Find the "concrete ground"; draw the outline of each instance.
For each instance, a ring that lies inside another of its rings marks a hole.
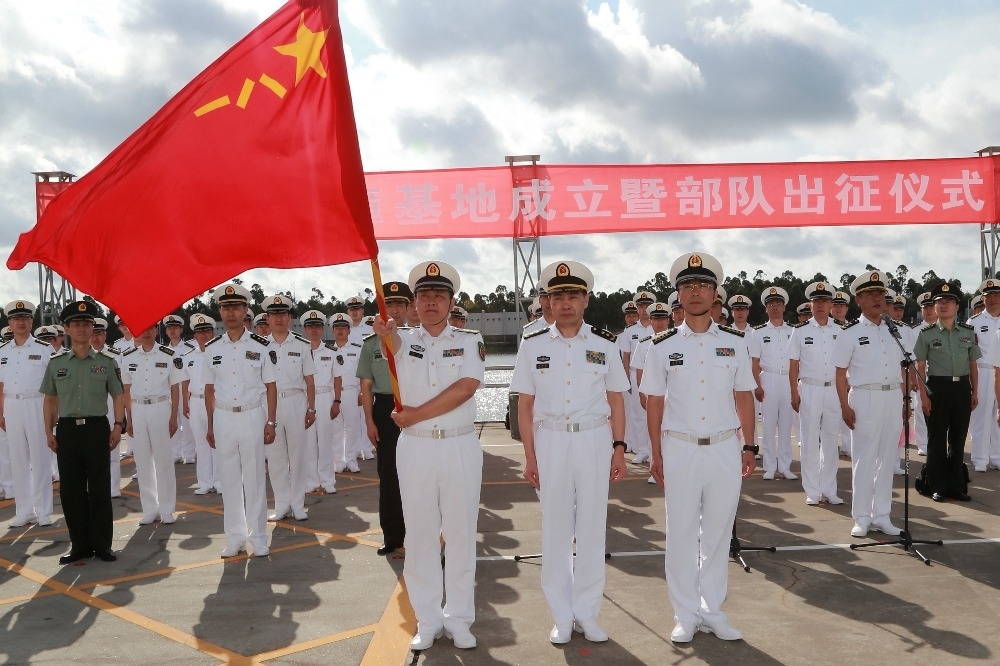
[[[540,559],[514,561],[513,556],[540,551],[540,515],[534,491],[521,479],[522,451],[501,426],[488,425],[480,433],[486,456],[482,494],[475,633],[480,647],[467,651],[456,650],[446,638],[417,656],[407,649],[415,624],[401,580],[402,554],[378,558],[377,483],[374,461],[362,463],[362,473],[339,475],[337,495],[308,496],[309,521],[273,524],[270,557],[220,560],[223,539],[220,496],[194,496],[194,466],[177,464],[179,513],[175,525],[141,526],[137,485],[129,483],[115,503],[115,564],[91,560],[60,568],[56,560],[69,548],[58,501],[53,526],[0,531],[0,654],[4,664],[48,663],[183,664],[597,664],[848,664],[993,662],[1000,654],[996,619],[1000,614],[1000,473],[973,474],[972,502],[935,504],[911,491],[910,527],[915,539],[942,539],[946,545],[919,546],[932,565],[895,546],[850,550],[850,509],[850,467],[842,460],[839,480],[847,505],[808,507],[798,481],[762,481],[759,471],[745,482],[736,530],[744,546],[777,546],[776,553],[743,551],[751,572],[731,564],[727,611],[733,624],[745,632],[745,641],[724,642],[704,633],[682,648],[668,641],[673,622],[663,573],[664,513],[662,490],[646,483],[645,466],[630,466],[633,475],[612,487],[609,511],[607,582],[601,621],[612,640],[596,645],[577,635],[566,646],[554,647],[546,640],[552,622],[539,587]],[[0,528],[13,517],[12,501],[0,501]],[[892,518],[902,524],[902,505],[897,501]],[[902,500],[902,477],[896,477],[896,499]],[[129,476],[135,469],[126,461],[122,474]]]

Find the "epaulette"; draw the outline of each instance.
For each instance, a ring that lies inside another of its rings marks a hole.
[[[337,347],[336,347],[335,343],[329,342],[324,344],[325,347],[333,351],[337,351]]]
[[[843,324],[842,328],[845,330],[854,326],[858,324],[860,321],[859,319],[855,319],[857,320],[849,321]]]
[[[809,322],[798,322],[796,323],[791,325],[792,328],[799,328],[806,325]]]
[[[35,342],[39,344],[45,346],[45,345],[52,346],[47,342],[43,341],[36,338],[35,337]],[[6,344],[6,343],[7,342],[3,343]]]
[[[4,341],[1,345],[0,343],[0,348],[2,348],[11,342],[11,340],[6,340],[8,341]],[[46,343],[41,343],[44,344],[48,344]]]
[[[961,327],[971,330],[975,330],[975,328],[973,325],[966,323],[960,322],[958,325]]]
[[[648,336],[639,340],[639,344],[645,343],[647,341],[651,340],[652,336]]]
[[[679,330],[678,328],[674,328],[660,333],[655,336],[653,336],[652,341],[653,345],[658,344],[663,341],[676,334]]]
[[[719,329],[726,332],[737,336],[741,338],[745,336],[745,332],[741,331],[735,327],[731,327],[727,325],[719,325]]]
[[[255,341],[259,343],[264,346],[268,346],[270,341],[266,338],[255,333],[251,333],[251,338]]]
[[[916,329],[922,326],[924,322],[920,321],[922,322],[916,322],[910,325],[909,324],[909,328],[914,329]]]
[[[293,331],[292,330],[291,334],[293,337],[301,341],[311,345],[311,342],[305,337]]]
[[[194,345],[189,341],[185,341],[184,340],[183,345],[193,350],[194,348],[195,350],[195,345]]]
[[[362,340],[364,342],[374,337],[377,337],[375,333],[372,333],[368,335],[363,337]]]
[[[831,318],[833,322],[837,325],[842,327],[847,323],[843,320],[838,320],[834,318]]]
[[[471,329],[463,328],[457,328],[453,327],[453,330],[464,333],[480,333],[478,332],[480,331]]]
[[[526,328],[529,326],[530,326],[536,322],[533,321],[529,321],[529,322],[522,326],[522,328]]]
[[[974,319],[978,317],[983,313],[981,312],[980,312],[970,317],[970,320]],[[985,311],[986,310],[982,311],[985,312]]]
[[[355,342],[349,342],[349,345],[351,346],[360,347],[358,348],[362,347],[362,344]]]
[[[160,345],[159,349],[168,355],[171,356],[175,355],[175,352],[173,348],[172,348],[168,345]]]
[[[206,347],[218,341],[222,338],[222,335],[218,335],[208,342],[206,343]]]
[[[894,320],[890,319],[893,323],[895,325],[898,327],[904,327],[907,325],[901,320]]]
[[[765,328],[767,325],[766,321],[765,323],[753,326],[753,327],[755,330],[759,330]]]
[[[123,356],[127,356],[133,353],[138,349],[137,347],[133,347],[123,353]]]
[[[61,356],[71,351],[67,349],[63,349],[50,355],[50,360]]]
[[[525,335],[523,339],[526,340],[530,339],[548,332],[550,327],[546,327],[535,331],[531,332]]]
[[[103,349],[99,352],[98,353],[112,359],[117,360],[116,356],[105,348],[106,349]]]
[[[934,328],[936,324],[927,324],[927,325],[921,328],[921,332],[930,330]]]
[[[605,329],[596,326],[592,326],[591,330],[593,334],[603,338],[612,342],[616,342],[617,336],[613,333]]]
[[[121,355],[121,351],[114,347],[109,345],[104,348],[108,350],[112,353],[116,355]]]

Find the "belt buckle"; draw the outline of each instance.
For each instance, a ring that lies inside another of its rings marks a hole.
[[[233,408],[232,407],[232,411],[236,413],[242,412],[243,410],[242,406],[237,406]]]
[[[702,446],[706,446],[711,444],[711,438],[709,437],[706,437],[702,438],[697,438],[697,445]]]
[[[446,431],[442,429],[435,429],[431,431],[431,439],[444,439]]]
[[[952,381],[955,382],[957,382],[961,380],[961,377],[952,377]]]
[[[580,423],[569,423],[571,424],[567,424],[567,432],[579,432],[580,430]]]
[[[75,419],[75,425],[79,426],[87,424],[86,423],[86,419],[84,418],[79,418]]]

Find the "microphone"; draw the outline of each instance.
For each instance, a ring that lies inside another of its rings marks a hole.
[[[901,340],[901,335],[896,325],[892,319],[886,313],[882,313],[881,319],[886,325],[893,337]]]

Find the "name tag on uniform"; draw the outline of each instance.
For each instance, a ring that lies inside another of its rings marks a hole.
[[[536,357],[536,369],[548,369],[549,365],[550,357],[544,355]]]
[[[156,368],[167,368],[169,364],[165,363],[157,362],[155,365]]]
[[[683,354],[678,352],[674,352],[668,356],[669,366],[679,366],[683,365]]]
[[[59,369],[58,371],[57,369],[56,377],[59,378],[68,376],[68,369]]]
[[[716,348],[716,355],[719,357],[735,357],[735,348]]]
[[[299,357],[302,355],[298,352],[289,352],[288,351],[287,356],[292,357]]]
[[[0,359],[0,365],[6,365],[8,360],[7,358],[4,358]]]
[[[193,367],[194,363],[195,363],[194,360],[189,360],[188,363],[188,367]]]
[[[814,342],[812,337],[806,337],[803,342],[808,345],[812,345]]]
[[[423,354],[417,352],[412,349],[409,351],[409,355],[416,358],[421,359],[423,358]]]
[[[220,365],[222,362],[222,357],[221,355],[219,356],[213,356],[212,361],[212,365]]]
[[[857,340],[859,341],[859,345],[866,345],[870,344],[868,337],[861,337]]]
[[[600,352],[588,350],[586,352],[586,361],[589,363],[604,365],[606,364],[606,356],[604,352]]]
[[[960,337],[960,341],[963,342],[968,343],[972,343],[972,338],[966,337]]]
[[[411,345],[411,349],[418,352],[424,352],[425,348],[419,345]]]
[[[424,352],[425,348],[419,345],[411,345],[410,348],[409,355],[416,358],[420,359],[424,358],[422,352]]]
[[[931,347],[934,348],[939,348],[943,347],[943,342],[940,340],[936,339],[931,342]]]
[[[247,351],[246,354],[246,359],[255,361],[260,360],[261,357],[259,352],[255,352]]]
[[[445,349],[442,354],[443,358],[459,357],[464,355],[464,348],[458,348],[456,349]]]
[[[986,325],[984,325],[980,327],[980,332],[987,332],[989,331],[989,327]]]
[[[103,366],[99,365],[94,365],[90,367],[93,374],[107,374],[107,368]]]
[[[321,356],[320,359],[322,361],[328,361],[332,360],[332,357],[330,356]]]
[[[137,364],[129,364],[128,369],[130,373],[138,371],[137,370]]]
[[[771,340],[772,339],[768,336],[764,336],[762,339],[762,343],[769,343]]]
[[[41,355],[29,355],[28,359],[31,360],[41,360]],[[6,360],[7,359],[3,359],[4,364]]]

